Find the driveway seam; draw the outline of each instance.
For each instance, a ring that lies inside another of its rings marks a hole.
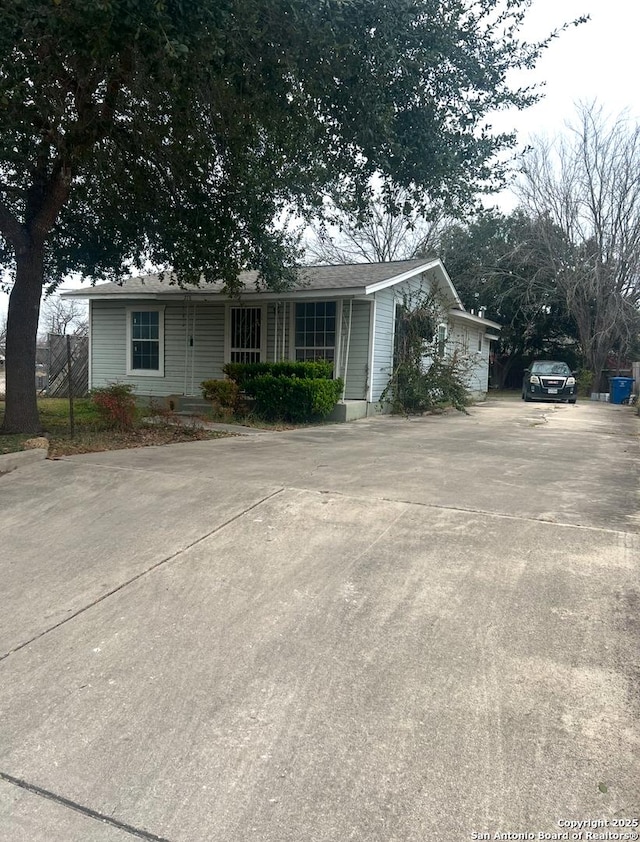
[[[300,486],[287,486],[287,490],[317,491],[322,494],[330,494],[356,500],[396,503],[447,511],[471,514],[479,514],[491,517],[534,523],[593,532],[599,532],[621,535],[638,535],[637,531],[623,528],[617,529],[568,523],[540,518],[517,515],[473,508],[468,508],[397,498],[370,496],[362,496],[329,489],[317,489]],[[639,517],[638,513],[629,517]]]
[[[38,786],[0,771],[0,780],[27,791],[40,797],[77,812],[100,823],[109,825],[130,835],[149,842],[170,842],[170,840],[147,831],[143,830],[104,814]]]
[[[0,662],[69,622],[110,597],[118,593],[155,570],[173,560],[234,522],[272,498],[283,492],[285,488],[281,487],[234,515],[205,534],[199,537],[187,545],[179,549],[122,583],[108,591],[62,620],[27,640],[14,647],[0,656]]]

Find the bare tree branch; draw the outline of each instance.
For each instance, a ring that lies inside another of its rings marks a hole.
[[[588,367],[599,377],[611,352],[625,354],[638,330],[640,295],[640,125],[633,124],[624,113],[611,122],[607,121],[599,107],[593,104],[578,106],[578,123],[567,134],[551,143],[537,139],[523,167],[519,196],[528,212],[540,221],[541,242],[559,289],[565,297],[568,309],[577,326],[583,353]]]
[[[314,263],[341,264],[367,262],[384,262],[409,259],[429,253],[436,245],[444,220],[443,216],[434,212],[433,217],[429,219],[410,208],[409,194],[399,188],[384,198],[380,190],[373,188],[369,207],[362,213],[341,206],[339,201],[327,202],[324,218],[319,224],[310,226],[311,236],[306,248],[307,254]]]

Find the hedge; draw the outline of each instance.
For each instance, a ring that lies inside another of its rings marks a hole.
[[[229,379],[217,380],[219,379],[205,380],[200,384],[202,392],[203,398],[212,402],[222,409],[235,410],[238,404],[239,392],[239,387],[233,380]]]
[[[275,376],[271,374],[253,377],[246,383],[246,393],[255,398],[257,414],[268,420],[280,420],[292,422],[302,422],[324,417],[330,413],[340,398],[344,383],[339,379],[332,380],[324,378],[311,379],[298,377]]]
[[[269,376],[279,378],[283,377],[301,379],[331,379],[333,372],[333,362],[321,360],[320,361],[298,362],[287,361],[272,363],[267,362],[261,363],[228,363],[223,368],[224,373],[232,380],[237,383],[240,389],[246,389],[248,383],[258,377]]]

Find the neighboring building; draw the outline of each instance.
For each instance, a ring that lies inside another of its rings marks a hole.
[[[307,267],[299,269],[300,284],[284,292],[256,291],[256,272],[244,272],[241,277],[243,288],[239,299],[223,295],[221,284],[205,283],[198,287],[182,288],[159,279],[157,275],[129,279],[122,285],[106,284],[62,294],[68,298],[87,298],[89,302],[90,345],[89,388],[104,386],[115,381],[133,384],[139,396],[176,399],[200,395],[199,383],[206,379],[223,377],[224,363],[327,358],[334,361],[335,375],[344,379],[343,417],[360,417],[381,409],[380,401],[393,369],[395,313],[407,296],[414,298],[422,292],[438,292],[447,314],[438,331],[447,348],[462,348],[469,361],[469,390],[478,398],[487,393],[490,340],[497,338],[498,324],[466,311],[440,259],[425,258],[397,262]]]

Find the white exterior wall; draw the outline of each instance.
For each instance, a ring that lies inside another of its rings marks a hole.
[[[201,380],[223,377],[228,305],[222,302],[158,301],[115,301],[93,300],[90,307],[91,346],[90,355],[91,387],[102,387],[114,382],[131,383],[138,394],[159,397],[173,395],[199,395]],[[373,403],[379,402],[392,374],[396,303],[402,303],[404,295],[412,297],[429,291],[428,281],[418,277],[400,285],[375,292],[370,301],[353,300],[346,397],[351,400],[371,399]],[[127,375],[127,320],[129,310],[137,308],[141,310],[161,305],[164,309],[164,376]],[[483,337],[481,354],[477,351],[479,333],[485,334],[482,326],[469,325],[452,318],[449,324],[449,349],[466,345],[471,364],[468,385],[475,397],[486,393],[488,381],[489,339]],[[266,307],[266,360],[293,358],[291,314],[295,306],[294,302],[279,303],[277,331],[275,303],[270,301]],[[373,323],[374,345],[370,356],[370,331]]]
[[[393,368],[393,344],[394,338],[395,298],[393,289],[385,289],[374,294],[376,304],[375,311],[373,362],[371,377],[372,381],[371,390],[371,402],[378,402],[389,382]]]
[[[428,279],[424,276],[419,276],[394,287],[385,289],[373,294],[376,302],[374,335],[375,339],[371,377],[372,381],[371,398],[374,403],[379,401],[389,382],[393,369],[393,359],[395,324],[395,310],[396,304],[402,304],[405,297],[409,298],[409,303],[415,300],[418,295],[430,293],[430,285]]]
[[[345,399],[350,400],[366,400],[369,383],[369,342],[370,318],[372,303],[367,301],[357,301],[352,302],[350,339],[349,344],[349,356],[347,366],[346,375],[343,375],[346,382]],[[349,308],[349,303],[345,302],[343,306]],[[345,336],[342,341],[347,341]]]
[[[224,362],[224,305],[211,303],[167,302],[164,306],[164,376],[127,375],[127,313],[133,308],[143,309],[157,305],[148,301],[97,301],[91,303],[91,388],[102,387],[114,382],[128,383],[134,386],[137,394],[158,397],[174,394],[200,394],[199,383],[205,379],[222,377],[222,366]]]
[[[490,342],[485,335],[485,331],[482,327],[460,322],[454,319],[449,319],[449,334],[446,346],[446,354],[451,356],[456,350],[461,354],[463,363],[467,367],[466,382],[467,388],[473,397],[484,397],[488,391],[489,357]],[[481,341],[481,350],[477,350]]]

